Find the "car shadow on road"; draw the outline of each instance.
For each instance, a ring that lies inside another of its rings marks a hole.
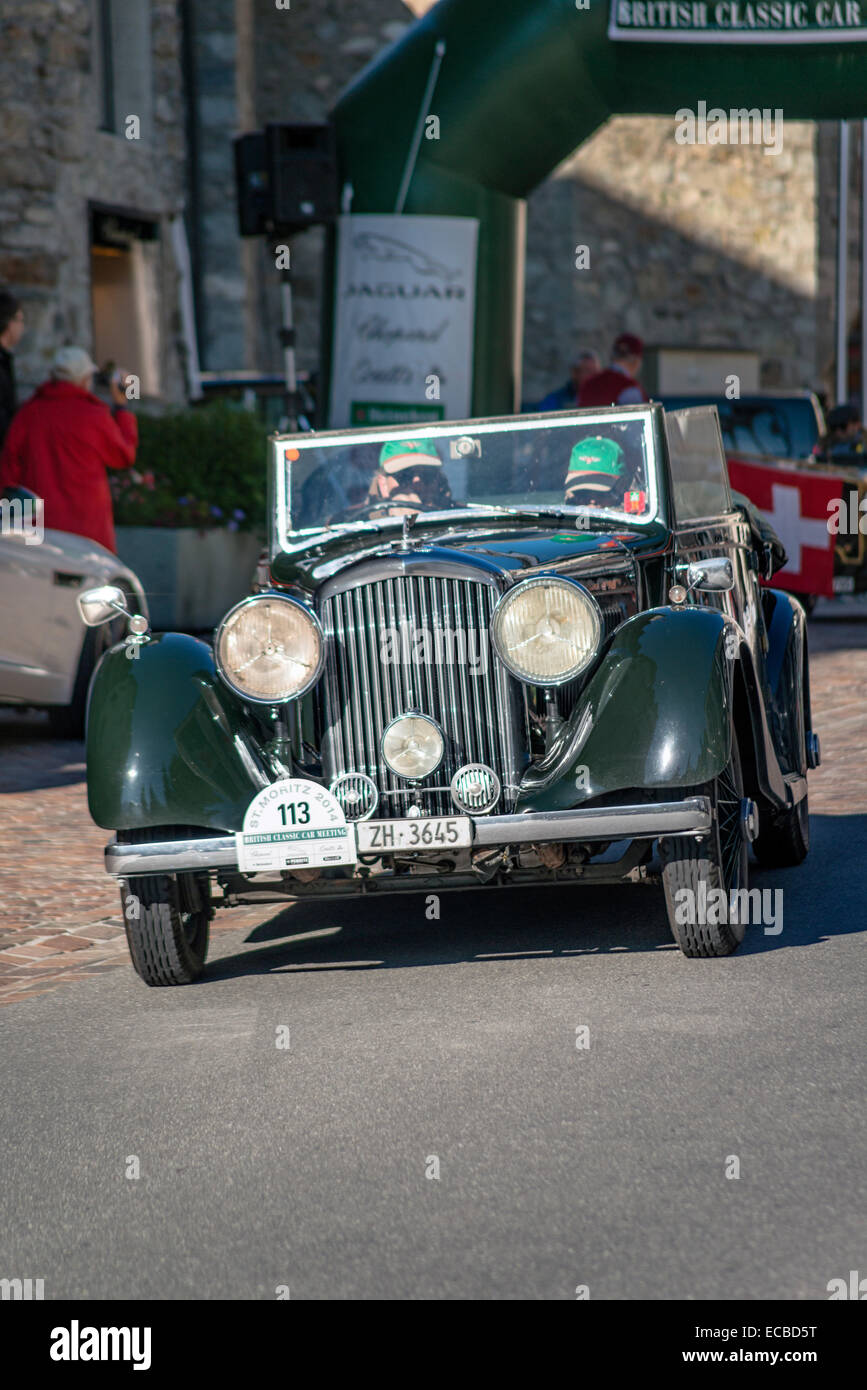
[[[661,888],[653,884],[585,887],[563,886],[441,892],[434,904],[432,892],[341,901],[302,901],[286,907],[248,933],[247,944],[260,947],[210,962],[207,980],[254,974],[349,971],[575,955],[678,951],[669,930]],[[867,816],[811,817],[815,851],[800,868],[771,871],[752,865],[751,886],[771,895],[765,901],[772,911],[766,922],[751,923],[739,951],[727,960],[733,965],[749,956],[776,950],[817,945],[837,936],[867,929],[858,895],[835,903],[827,884],[842,881],[832,873],[835,856],[845,866],[854,847],[856,858],[867,846]],[[263,905],[263,915],[274,908]]]
[[[297,902],[250,932],[246,942],[263,947],[209,963],[207,979],[248,974],[414,967],[496,959],[537,958],[544,955],[595,954],[615,951],[675,949],[661,905],[652,905],[657,893],[645,885],[608,888],[525,888],[372,896],[362,900]],[[621,925],[626,913],[634,921],[628,938]]]

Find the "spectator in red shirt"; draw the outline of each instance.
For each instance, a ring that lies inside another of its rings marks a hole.
[[[50,377],[14,415],[0,457],[0,489],[15,484],[26,487],[44,500],[44,527],[88,537],[111,551],[116,551],[111,495],[106,470],[128,468],[134,464],[138,441],[137,421],[127,407],[123,386],[126,374],[116,374],[110,388],[114,404],[111,410],[91,392],[96,366],[82,348],[66,346],[56,352]]]
[[[648,399],[638,379],[641,368],[644,349],[643,341],[634,334],[624,333],[617,338],[612,348],[612,359],[609,367],[586,380],[580,390],[578,403],[580,407],[597,407],[641,403]]]

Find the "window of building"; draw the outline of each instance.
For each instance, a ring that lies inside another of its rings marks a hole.
[[[156,221],[94,207],[91,211],[91,281],[94,357],[99,367],[119,366],[139,377],[142,396],[160,396],[162,387],[160,368],[160,246]]]
[[[127,134],[129,116],[138,116],[141,139],[147,139],[152,126],[153,94],[151,18],[151,0],[95,0],[97,11],[96,35],[97,39],[97,60],[101,81],[101,128],[119,134]]]

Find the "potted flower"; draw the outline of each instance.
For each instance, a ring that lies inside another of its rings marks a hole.
[[[232,604],[248,593],[263,539],[260,528],[266,501],[266,430],[253,413],[221,403],[161,415],[139,417],[140,441],[135,467],[111,474],[119,557],[138,574],[147,593],[154,629],[200,631],[214,626]]]

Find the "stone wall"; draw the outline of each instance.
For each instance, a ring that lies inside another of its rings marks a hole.
[[[189,40],[196,92],[194,126],[190,156],[193,193],[192,221],[196,268],[196,297],[201,366],[211,371],[243,367],[250,352],[244,304],[247,298],[247,261],[238,231],[232,138],[240,132],[250,108],[240,109],[244,72],[242,55],[250,45],[245,0],[189,0]]]
[[[174,266],[167,222],[194,195],[188,213],[198,241],[200,346],[204,366],[280,371],[278,277],[263,242],[238,238],[231,139],[270,121],[322,121],[350,80],[390,42],[398,40],[427,0],[299,0],[286,10],[271,0],[189,0],[196,111],[191,131],[186,127],[179,0],[152,0],[153,118],[137,142],[100,129],[100,73],[94,22],[97,0],[3,0],[0,57],[0,279],[23,299],[29,325],[16,359],[24,393],[43,377],[56,344],[70,340],[92,347],[87,205],[98,202],[157,219],[161,225],[160,268],[164,394],[178,400],[185,390]],[[832,387],[837,123],[786,123],[783,153],[772,158],[755,146],[678,146],[669,118],[615,118],[583,145],[529,200],[524,399],[533,401],[562,381],[575,348],[591,345],[604,355],[617,332],[628,327],[656,346],[758,347],[764,385]],[[319,361],[323,235],[313,230],[293,239],[299,367],[313,371]],[[854,131],[850,321],[858,319],[858,138]],[[575,269],[575,246],[589,246],[590,268]]]
[[[75,342],[92,351],[88,204],[99,203],[160,221],[159,265],[163,391],[170,398],[182,398],[185,387],[181,356],[175,268],[166,220],[183,207],[185,142],[180,56],[180,30],[175,0],[153,0],[151,29],[153,64],[152,121],[143,120],[139,141],[100,129],[101,109],[98,48],[92,0],[3,0],[0,60],[0,283],[11,288],[23,302],[28,327],[15,356],[22,397],[44,377],[54,349],[63,342]]]
[[[837,123],[786,123],[783,153],[769,157],[761,148],[678,146],[671,119],[615,118],[580,148],[530,199],[523,398],[532,401],[563,380],[574,348],[590,344],[603,354],[624,325],[638,331],[654,346],[758,348],[764,386],[815,387],[833,395],[835,216]],[[412,20],[402,0],[326,0],[279,10],[272,0],[235,0],[235,41],[230,34],[232,0],[193,0],[201,15],[206,61],[201,85],[199,161],[210,182],[199,204],[205,228],[204,353],[207,365],[280,370],[278,282],[269,250],[257,238],[240,245],[235,234],[230,136],[275,121],[322,121],[345,86],[389,42],[399,38]],[[314,370],[319,359],[324,235],[313,230],[293,239],[299,367]],[[859,219],[858,136],[853,127],[850,323],[857,322]],[[575,270],[574,247],[582,243],[591,247],[591,269]],[[408,8],[423,13],[429,0],[412,0]]]
[[[592,347],[605,357],[617,332],[630,329],[653,346],[755,348],[760,352],[762,385],[792,387],[817,385],[821,365],[817,358],[817,182],[816,127],[809,123],[785,122],[783,152],[772,157],[756,146],[688,146],[675,143],[673,119],[658,117],[617,117],[600,129],[529,199],[523,399],[533,401],[566,379],[569,360],[577,348]],[[575,269],[575,246],[589,247],[589,269]]]
[[[272,0],[252,0],[254,45],[252,104],[257,128],[271,122],[323,122],[348,83],[390,43],[400,38],[414,20],[403,0],[319,0],[278,10]],[[293,238],[292,248],[298,368],[313,372],[319,360],[324,234],[316,228]],[[256,364],[268,371],[281,371],[282,363],[277,335],[280,322],[278,277],[266,247],[259,243],[252,247],[255,266],[256,337],[253,347]]]

